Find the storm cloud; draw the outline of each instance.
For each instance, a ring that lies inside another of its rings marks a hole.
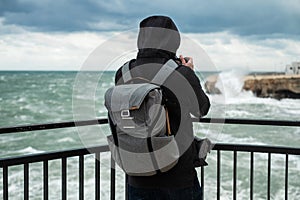
[[[121,31],[137,27],[139,21],[143,18],[149,15],[158,14],[167,15],[173,18],[181,31],[191,33],[228,32],[244,36],[257,36],[274,35],[282,37],[297,37],[300,33],[300,3],[296,0],[267,0],[263,1],[259,0],[246,1],[234,0],[194,1],[190,0],[182,1],[148,1],[144,0],[140,1],[135,1],[131,0],[127,1],[115,0],[109,1],[87,0],[76,0],[78,1],[64,0],[57,1],[49,0],[43,0],[39,1],[33,0],[2,0],[0,3],[0,16],[3,20],[3,25],[16,25],[33,31],[48,32],[54,31],[61,32],[92,31]]]
[[[299,60],[300,48],[300,0],[254,0],[250,1],[234,0],[180,0],[165,1],[157,0],[150,1],[142,0],[113,0],[109,1],[99,0],[0,0],[0,70],[79,70],[82,63],[96,47],[120,34],[126,36],[118,43],[111,45],[112,50],[123,48],[123,43],[129,43],[136,48],[135,36],[128,35],[126,30],[136,29],[140,21],[144,18],[151,15],[167,15],[174,19],[181,33],[195,41],[209,56],[214,64],[221,70],[244,67],[257,71],[278,71],[283,69],[286,64]],[[199,66],[201,70],[212,70],[204,64],[198,54],[194,55],[194,49],[182,49],[181,54],[194,56],[195,66]],[[108,46],[104,46],[105,52],[100,56],[103,58],[111,56],[112,51],[106,51]],[[188,45],[181,46],[189,48]]]

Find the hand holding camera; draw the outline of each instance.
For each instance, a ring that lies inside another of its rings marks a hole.
[[[183,65],[188,67],[192,69],[193,71],[194,69],[193,61],[192,57],[183,57],[181,54],[179,58],[181,60],[182,64]]]

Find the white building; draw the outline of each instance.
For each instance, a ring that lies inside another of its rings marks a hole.
[[[292,62],[292,64],[286,65],[286,67],[285,74],[288,75],[296,74],[300,74],[300,62]]]

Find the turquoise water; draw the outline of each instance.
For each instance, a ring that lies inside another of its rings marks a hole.
[[[76,119],[89,119],[106,117],[106,111],[103,104],[103,95],[107,88],[113,85],[114,72],[86,72],[79,74],[75,72],[0,72],[0,127],[68,121]],[[253,119],[300,120],[300,100],[288,99],[277,100],[256,98],[251,92],[241,91],[242,85],[241,78],[235,72],[221,72],[222,82],[218,83],[224,95],[213,95],[209,96],[212,104],[211,109],[207,117],[217,117]],[[105,136],[109,134],[109,129],[107,125],[103,125],[100,129],[99,126],[42,131],[7,134],[0,135],[0,157],[6,157],[18,155],[81,147],[92,145],[106,144]],[[195,135],[208,137],[215,142],[274,145],[300,147],[300,128],[232,125],[202,124],[194,124]],[[272,184],[271,191],[273,199],[283,199],[284,191],[283,167],[285,156],[275,155],[272,159]],[[255,154],[255,181],[254,185],[255,199],[266,199],[266,154]],[[245,152],[238,155],[238,199],[249,199],[249,159]],[[225,152],[222,156],[222,183],[221,187],[222,199],[231,199],[232,177],[232,154]],[[296,156],[291,156],[289,164],[290,168],[289,175],[289,191],[290,199],[297,199],[300,195],[299,173],[300,165],[300,158]],[[42,176],[41,163],[30,165],[30,191],[31,199],[35,199],[42,194]],[[215,199],[216,174],[215,169],[216,157],[213,151],[208,158],[209,167],[206,168],[207,177],[205,190],[207,199]],[[59,199],[60,181],[59,162],[51,161],[49,168],[53,167],[49,173],[51,188],[49,192],[51,199]],[[109,194],[109,154],[101,157],[102,175],[101,183],[105,189],[102,193],[103,199],[107,199]],[[78,188],[77,165],[76,158],[69,160],[68,173],[68,196],[76,195],[72,193],[72,188]],[[9,172],[12,177],[9,187],[11,191],[23,190],[22,179],[22,167],[14,167]],[[87,199],[93,198],[93,182],[92,159],[86,158],[87,162],[86,173],[86,193]],[[118,181],[118,200],[123,194],[123,174],[119,169],[117,173]],[[11,199],[22,199],[21,194],[12,193]],[[0,169],[0,200],[2,196],[2,173]],[[202,73],[198,75],[202,81],[211,73]]]

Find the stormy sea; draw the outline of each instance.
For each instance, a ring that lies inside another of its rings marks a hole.
[[[0,76],[0,127],[5,127],[79,120],[89,120],[94,117],[101,118],[106,118],[107,114],[104,104],[104,94],[107,89],[114,84],[114,72],[82,72],[80,76],[78,72],[52,71],[1,71]],[[243,74],[235,71],[219,72],[222,78],[222,82],[218,83],[222,91],[222,95],[209,95],[211,103],[211,108],[207,116],[212,118],[221,117],[225,118],[283,120],[298,121],[300,117],[300,99],[284,99],[278,100],[270,98],[258,98],[251,92],[242,90],[243,83],[242,78]],[[6,134],[0,134],[0,158],[78,148],[106,144],[106,136],[110,134],[108,125],[82,127],[80,131],[78,128],[69,128]],[[209,138],[215,143],[253,144],[260,145],[300,147],[300,127],[281,127],[267,126],[194,123],[194,132],[197,136]],[[257,153],[254,156],[254,180],[253,185],[254,199],[267,199],[267,154]],[[272,155],[271,166],[271,199],[284,199],[284,177],[285,155]],[[250,159],[248,153],[239,153],[237,159],[237,193],[238,199],[249,199],[249,176]],[[221,159],[221,199],[232,199],[232,193],[233,183],[232,178],[233,156],[232,152],[223,152]],[[43,195],[43,163],[34,163],[29,165],[29,193],[30,199],[40,199]],[[216,152],[212,151],[207,158],[208,165],[205,169],[205,199],[216,199]],[[49,199],[61,199],[61,160],[51,160],[49,164]],[[290,199],[299,199],[300,193],[300,184],[299,180],[300,156],[289,156],[289,181],[288,193]],[[23,166],[9,167],[9,199],[23,199]],[[68,158],[67,175],[67,193],[68,199],[78,199],[78,157]],[[102,153],[100,161],[101,173],[101,199],[109,199],[110,191],[110,153]],[[94,199],[94,165],[93,155],[84,156],[85,161],[84,176],[85,181],[84,190],[86,199]],[[124,173],[117,167],[116,176],[116,199],[124,199]],[[198,75],[203,86],[206,78],[214,72],[199,72]],[[3,171],[0,167],[0,199],[3,199]],[[91,108],[86,104],[93,105],[92,114],[86,112]],[[91,91],[86,93],[77,91]]]

